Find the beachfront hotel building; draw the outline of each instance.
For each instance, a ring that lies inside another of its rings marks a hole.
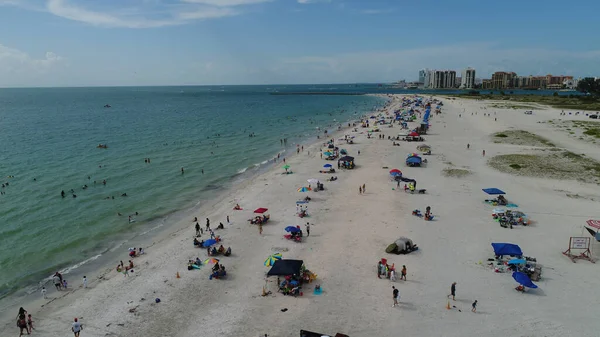
[[[491,80],[492,80],[494,90],[495,89],[504,89],[514,87],[514,80],[517,76],[517,74],[513,72],[495,72],[492,76]]]
[[[573,76],[566,76],[562,75],[558,76],[554,76],[550,74],[543,76],[517,76],[517,74],[513,72],[494,72],[491,79],[483,80],[482,87],[484,89],[513,89],[511,88],[528,90],[545,89],[549,90],[572,89],[577,86],[577,81],[573,79]]]
[[[471,89],[475,87],[475,76],[476,74],[475,69],[471,68],[466,68],[468,69],[464,69],[462,73],[461,80],[460,88],[465,89]]]
[[[423,74],[424,88],[439,89],[451,88],[455,88],[456,84],[456,72],[452,70],[430,70]]]

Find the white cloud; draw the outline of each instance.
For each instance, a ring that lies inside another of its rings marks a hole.
[[[182,2],[200,4],[213,6],[220,7],[227,7],[245,5],[257,4],[262,3],[274,1],[275,0],[182,0]]]
[[[0,87],[13,86],[30,86],[34,83],[38,83],[48,85],[52,83],[45,80],[51,78],[47,75],[55,71],[58,71],[64,60],[62,57],[50,51],[46,52],[43,58],[35,58],[24,52],[17,49],[8,47],[0,44]]]
[[[589,51],[583,52],[534,48],[522,48],[504,49],[489,43],[468,44],[419,48],[400,50],[361,52],[327,56],[318,55],[297,57],[282,60],[274,67],[274,71],[289,78],[296,76],[296,82],[308,83],[357,82],[369,81],[373,82],[392,81],[400,79],[415,80],[419,69],[426,68],[449,69],[460,71],[468,66],[475,67],[478,77],[487,77],[495,71],[514,71],[520,75],[541,75],[549,73],[582,76],[589,74],[600,73],[600,51]]]
[[[296,1],[300,4],[309,4],[323,2],[331,2],[331,0],[298,0]]]
[[[149,28],[176,25],[183,24],[190,20],[208,19],[219,18],[238,14],[239,13],[227,8],[221,8],[205,6],[181,7],[177,12],[170,12],[165,8],[158,8],[164,10],[158,16],[154,15],[148,15],[143,11],[135,8],[121,11],[116,10],[112,13],[92,10],[68,3],[66,0],[48,0],[47,5],[47,10],[56,16],[97,26],[108,27],[137,28]]]

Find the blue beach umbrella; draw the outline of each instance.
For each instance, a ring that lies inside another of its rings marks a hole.
[[[287,226],[285,229],[285,231],[291,233],[295,233],[300,231],[301,230],[296,227],[292,226]]]
[[[526,261],[523,259],[513,259],[509,261],[508,264],[526,264]]]
[[[333,166],[330,164],[326,164],[322,167],[326,168],[330,168]]]
[[[535,285],[527,275],[521,272],[513,272],[512,276],[515,281],[522,285],[522,286],[534,289],[539,287]]]
[[[217,241],[213,239],[209,239],[209,240],[204,241],[204,247],[209,247],[217,243]]]

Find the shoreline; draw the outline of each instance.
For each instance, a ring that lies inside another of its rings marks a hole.
[[[570,236],[581,236],[586,218],[573,218],[574,213],[600,219],[596,209],[600,199],[568,197],[573,195],[598,197],[597,186],[571,180],[555,180],[542,177],[518,177],[489,168],[488,161],[492,156],[529,151],[532,146],[494,143],[490,135],[515,128],[547,137],[558,147],[597,157],[597,149],[538,121],[557,117],[561,110],[548,109],[526,116],[522,112],[488,107],[486,103],[444,99],[442,114],[431,116],[431,132],[423,136],[433,151],[424,167],[406,167],[405,159],[420,143],[404,142],[395,147],[390,140],[367,136],[364,128],[331,133],[336,139],[346,132],[356,137],[354,145],[340,145],[356,158],[354,170],[336,170],[337,181],[323,181],[331,175],[318,173],[327,162],[319,157],[323,139],[304,146],[304,152],[285,158],[295,174],[284,174],[276,167],[239,186],[210,209],[200,208],[193,216],[209,217],[214,225],[229,215],[233,223],[214,233],[223,237],[223,246],[233,248],[231,257],[218,257],[227,268],[226,279],[208,280],[210,266],[188,271],[185,267],[188,259],[207,258],[205,250],[192,248],[191,218],[180,221],[181,230],[168,236],[134,260],[137,270],[128,278],[111,270],[88,289],[76,288],[73,295],[47,302],[42,309],[24,307],[34,314],[41,335],[58,335],[67,330],[72,317],[81,318],[86,336],[126,336],[130,337],[195,336],[297,336],[300,329],[334,335],[337,331],[354,337],[378,333],[387,336],[410,330],[416,337],[482,335],[497,337],[525,334],[536,336],[593,335],[597,328],[593,310],[582,311],[575,318],[564,314],[564,307],[594,307],[594,296],[586,296],[580,280],[585,279],[592,288],[600,284],[592,275],[597,274],[597,265],[583,261],[575,264],[562,255]],[[543,269],[538,288],[519,293],[510,272],[495,272],[486,259],[493,258],[492,241],[519,244],[526,256],[535,257]],[[287,259],[302,259],[308,269],[315,273],[324,293],[313,294],[314,283],[304,286],[302,297],[282,296],[274,277],[267,278],[264,258],[277,251]],[[483,188],[498,187],[507,193],[507,199],[532,218],[532,225],[503,228],[489,216],[495,207],[484,202]],[[407,280],[378,279],[375,264],[383,257],[398,268],[408,266]],[[389,169],[400,168],[404,177],[415,179],[425,194],[407,194],[390,179]],[[385,247],[400,236],[410,237],[420,249],[408,255],[385,254]],[[256,207],[268,207],[271,219],[262,234],[246,221]],[[312,230],[300,243],[284,240],[285,226],[302,226],[308,220]],[[304,194],[296,191],[311,178],[320,178],[326,190]],[[296,214],[296,201],[307,195],[313,199],[308,204],[309,217],[300,219]],[[423,209],[431,205],[435,221],[426,221],[411,214],[414,209]],[[380,134],[388,136],[406,132],[397,125],[380,127]],[[448,168],[468,170],[470,174],[463,177],[445,177],[443,171]],[[401,291],[400,305],[391,309],[392,285]],[[447,298],[451,283],[458,282],[456,301]],[[395,111],[402,96],[395,96],[385,111]],[[469,311],[474,300],[478,300],[477,314]],[[357,193],[357,187],[366,184],[366,193]],[[592,243],[592,251],[597,254],[600,244]],[[231,211],[236,202],[245,210]],[[261,297],[262,288],[273,293]],[[509,324],[517,316],[521,324]]]
[[[231,177],[231,182],[226,186],[213,198],[207,195],[194,200],[190,200],[187,207],[176,209],[163,216],[158,216],[144,225],[143,229],[133,232],[125,239],[116,244],[105,248],[102,252],[59,270],[69,282],[69,290],[62,292],[57,292],[51,283],[51,275],[34,284],[25,286],[1,299],[0,317],[3,321],[8,318],[10,310],[15,307],[22,307],[36,306],[41,303],[37,295],[44,284],[49,291],[49,295],[60,294],[57,298],[48,302],[48,305],[56,300],[65,300],[81,288],[76,286],[83,275],[87,276],[90,288],[114,270],[114,261],[125,259],[124,252],[127,246],[136,247],[142,247],[147,251],[166,243],[170,238],[188,229],[193,224],[186,225],[186,219],[192,218],[194,214],[203,213],[214,208],[228,199],[237,191],[246,188],[254,183],[262,176],[278,170],[278,166],[283,158],[292,159],[299,155],[293,152],[295,143],[283,148],[278,153],[289,153],[288,157],[282,155],[280,161],[274,161],[277,155],[265,160],[260,160],[258,164],[238,170],[238,173]],[[323,130],[329,130],[328,136],[334,136],[344,132],[350,128],[345,123],[375,112],[373,108],[362,115],[356,115],[348,116],[348,120],[341,123],[334,118],[318,134],[323,135]],[[387,95],[369,94],[368,96],[379,97],[382,101],[374,105],[379,109],[390,101]],[[322,142],[323,138],[314,140],[312,135],[300,141],[308,142],[305,147],[313,147]],[[342,125],[341,130],[337,129],[336,125]],[[199,216],[199,223],[204,222]]]

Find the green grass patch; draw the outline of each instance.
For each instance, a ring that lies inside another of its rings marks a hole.
[[[528,146],[545,147],[555,147],[555,145],[547,139],[543,137],[537,135],[523,130],[509,130],[505,131],[492,134],[493,138],[497,138],[493,143],[503,143],[508,144]]]
[[[508,154],[495,156],[488,160],[488,165],[502,172],[522,176],[557,179],[561,180],[568,179],[578,180],[583,182],[600,184],[600,162],[572,152],[562,150],[560,151],[539,152],[534,154]]]
[[[464,169],[452,168],[446,168],[442,170],[442,174],[447,177],[461,178],[469,175],[473,173],[472,172],[468,170]]]

